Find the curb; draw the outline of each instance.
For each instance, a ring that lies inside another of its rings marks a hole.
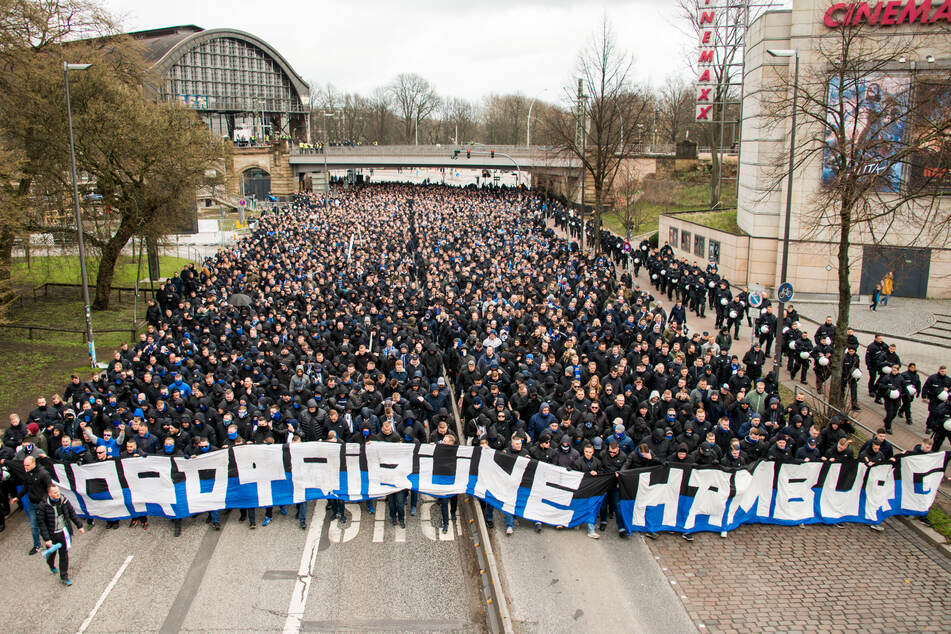
[[[918,536],[932,544],[936,552],[951,561],[951,545],[948,544],[944,537],[928,526],[910,516],[899,516],[895,518],[906,527],[917,534]]]
[[[503,589],[499,568],[479,501],[474,497],[466,496],[467,504],[460,505],[464,516],[468,516],[466,523],[469,529],[479,569],[480,592],[485,610],[487,630],[493,634],[515,634],[506,596]],[[456,403],[454,387],[442,367],[442,375],[450,392],[452,413],[460,445],[463,438],[461,419]]]

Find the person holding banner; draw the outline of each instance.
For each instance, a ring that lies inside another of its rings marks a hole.
[[[86,532],[70,502],[62,496],[58,486],[54,484],[49,484],[45,499],[36,507],[37,518],[41,534],[46,546],[46,562],[52,573],[59,572],[61,583],[66,586],[71,586],[72,582],[68,575],[69,558],[68,554],[71,544],[71,525],[74,525],[80,534]],[[59,558],[59,569],[54,564],[58,552]]]

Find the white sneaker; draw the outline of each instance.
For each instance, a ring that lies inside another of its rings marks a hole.
[[[596,539],[594,540],[600,539],[600,535],[598,533],[594,532],[588,532],[587,535],[589,538]]]
[[[509,526],[510,527],[506,527],[506,532],[505,530],[506,535],[510,535],[513,534],[513,527]]]
[[[720,533],[720,537],[725,539],[727,536],[727,531],[721,531]]]
[[[884,527],[880,525],[876,524],[870,524],[869,527],[872,530],[878,532],[882,532],[884,531]]]

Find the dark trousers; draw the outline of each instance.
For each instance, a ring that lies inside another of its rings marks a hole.
[[[386,499],[387,499],[388,510],[390,519],[396,521],[405,521],[405,507],[407,495],[407,491],[403,490],[389,495]]]
[[[885,415],[884,422],[885,429],[890,431],[891,429],[893,419],[895,418],[899,410],[900,404],[900,400],[891,398],[887,396],[884,400]]]
[[[256,508],[248,508],[247,513],[248,519],[250,524],[255,524],[256,520]],[[272,518],[273,512],[273,507],[267,507],[265,510],[265,518]]]
[[[766,356],[769,357],[771,356],[771,351],[774,339],[774,337],[772,334],[766,335],[759,335],[759,341],[762,348]]]
[[[607,493],[599,511],[599,521],[603,523],[607,523],[610,513],[613,512],[616,520],[617,527],[619,531],[625,530],[621,514],[618,507],[620,496],[619,490],[617,486],[613,486]]]
[[[901,406],[898,411],[898,417],[904,416],[909,423],[911,422],[911,409],[910,409],[913,398],[906,393],[901,396]]]
[[[59,549],[51,554],[46,558],[47,564],[51,570],[54,566],[54,562],[58,553],[59,561],[59,574],[61,579],[68,579],[68,568],[69,560],[65,537],[62,532],[52,533],[51,540],[54,545],[58,543],[62,545]]]
[[[450,518],[450,512],[453,519],[455,518],[458,506],[458,496],[454,495],[447,498],[440,498],[439,501],[441,512],[443,525],[444,527],[448,526]]]
[[[858,390],[858,381],[849,377],[848,379],[843,379],[840,391],[841,395],[845,396],[846,388],[849,392],[851,405],[854,407],[858,405],[857,388]]]

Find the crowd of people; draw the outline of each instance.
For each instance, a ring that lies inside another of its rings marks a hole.
[[[51,461],[80,464],[150,455],[189,457],[248,443],[336,442],[473,443],[599,475],[664,463],[741,468],[763,458],[887,463],[897,454],[888,437],[891,420],[856,453],[850,448],[848,420],[817,421],[801,395],[786,403],[779,396],[776,370],[764,368],[778,327],[788,328],[791,370],[805,380],[811,366],[820,384],[829,350],[829,324],[807,334],[791,312],[780,326],[768,305],[753,323],[746,290],[737,294],[713,267],[702,270],[644,242],[629,255],[606,235],[603,256],[586,255],[547,224],[571,230],[572,217],[557,203],[517,190],[373,184],[334,190],[327,200],[301,195],[288,210],[264,214],[251,235],[171,277],[148,303],[146,332],[116,351],[106,371],[87,377],[74,376],[64,390],[25,415],[11,414],[0,454],[5,475],[1,511],[17,498],[31,521],[32,553],[69,538],[70,524],[82,525],[50,480]],[[866,359],[871,389],[898,415],[910,391],[893,349]],[[944,368],[917,391],[933,406],[934,421],[948,417],[947,394],[951,381]],[[599,538],[612,518],[624,538],[616,488],[609,492],[589,536]],[[406,506],[415,515],[418,495],[401,492],[384,500],[391,523],[405,525]],[[687,310],[702,315],[708,309],[716,312],[719,333],[690,332],[686,327]],[[241,510],[238,518],[252,529],[272,523],[274,508]],[[730,348],[743,325],[757,331],[758,341],[742,354]],[[627,270],[628,258],[651,273],[652,288],[641,288]],[[440,500],[444,532],[457,511],[455,498]],[[925,452],[940,448],[942,425],[936,425],[939,438],[925,440],[912,451]],[[328,503],[334,520],[347,522],[344,502]],[[294,516],[306,528],[307,504],[299,504]],[[60,550],[60,574],[68,581],[65,545]],[[513,533],[517,518],[503,512],[506,533]],[[130,527],[148,529],[148,516],[131,519]],[[850,370],[848,385],[854,401],[858,377]],[[205,519],[217,530],[220,517],[213,511]],[[494,526],[495,510],[486,508],[487,521]],[[461,438],[452,414],[460,411]]]

